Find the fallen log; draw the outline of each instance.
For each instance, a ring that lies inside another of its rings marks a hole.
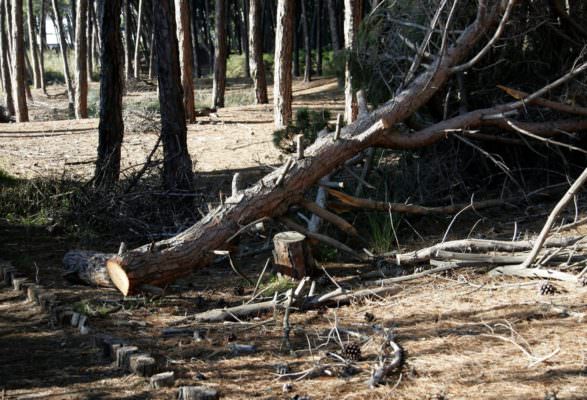
[[[115,255],[111,253],[103,253],[95,251],[81,250],[71,250],[64,255],[63,264],[65,270],[63,274],[64,278],[71,280],[76,280],[88,285],[104,287],[114,287],[105,267],[107,260]]]
[[[453,68],[463,62],[473,48],[496,22],[505,8],[505,4],[481,0],[475,20],[463,30],[452,46],[446,49],[425,72],[415,78],[392,99],[369,114],[342,129],[339,140],[333,141],[333,134],[320,138],[307,149],[305,157],[297,160],[290,159],[286,164],[264,177],[253,186],[227,199],[225,204],[212,211],[196,224],[174,237],[154,243],[148,244],[111,258],[107,263],[108,272],[115,286],[125,295],[136,293],[144,283],[162,287],[178,278],[189,274],[195,268],[206,266],[212,261],[213,251],[226,249],[226,240],[243,226],[262,217],[283,215],[291,205],[299,203],[305,191],[330,172],[343,164],[346,160],[370,147],[387,146],[398,149],[423,147],[446,136],[435,128],[422,134],[409,135],[393,133],[394,126],[407,118],[428,102],[453,74]],[[481,112],[473,115],[480,120],[485,114]],[[580,72],[580,66],[572,74]]]

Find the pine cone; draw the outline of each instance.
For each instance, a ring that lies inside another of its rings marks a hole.
[[[554,285],[552,285],[549,281],[545,281],[541,284],[540,289],[540,294],[543,295],[553,295],[557,293],[558,291]]]
[[[343,349],[343,355],[345,359],[355,361],[359,361],[361,358],[361,347],[358,343],[354,342],[349,342],[351,343],[346,344]]]
[[[364,315],[365,321],[369,323],[373,322],[375,320],[375,316],[371,313],[370,312],[366,312]]]

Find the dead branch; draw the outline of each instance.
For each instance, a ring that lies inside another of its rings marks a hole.
[[[575,105],[570,105],[554,101],[541,98],[536,98],[529,101],[528,104],[536,105],[562,112],[567,113],[580,115],[587,116],[587,108],[582,107]],[[518,100],[522,100],[528,97],[530,95],[528,93],[501,85],[497,85],[498,88],[502,90],[510,96]]]
[[[327,189],[329,194],[341,201],[345,205],[357,208],[382,211],[396,213],[402,213],[422,215],[439,214],[448,214],[455,213],[468,206],[471,205],[473,209],[480,209],[500,206],[508,203],[503,200],[495,199],[466,204],[459,204],[447,206],[428,207],[401,203],[390,203],[355,197],[333,189]]]

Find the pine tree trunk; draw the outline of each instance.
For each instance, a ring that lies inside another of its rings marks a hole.
[[[69,22],[69,31],[71,42],[71,43],[75,43],[76,38],[75,35],[75,31],[77,24],[76,18],[77,16],[77,0],[70,0],[70,13],[71,19]]]
[[[88,0],[87,14],[86,31],[86,41],[87,50],[86,48],[87,58],[87,72],[89,81],[94,81],[93,76],[94,67],[93,50],[93,43],[94,38],[93,25],[93,0]]]
[[[144,4],[144,0],[139,0],[139,3],[137,17],[137,27],[135,39],[134,63],[134,78],[137,79],[140,77],[140,72],[139,51],[139,45],[140,41],[139,39],[141,34],[143,9]]]
[[[41,75],[41,87],[44,93],[46,93],[45,67],[45,59],[44,54],[47,46],[46,45],[46,0],[41,0],[40,9],[40,19],[39,34],[40,38],[39,49],[39,63]]]
[[[261,19],[262,13],[261,0],[250,0],[249,9],[249,38],[250,60],[249,62],[251,70],[251,74],[254,82],[256,98],[256,104],[264,104],[268,103],[267,88],[265,70],[265,66],[263,60],[263,50],[262,45],[263,43],[261,31]]]
[[[251,73],[249,59],[250,61],[250,52],[248,36],[248,0],[242,0],[242,8],[239,14],[239,18],[241,30],[240,34],[242,43],[241,46],[244,52],[244,60],[245,78],[251,78]]]
[[[186,117],[186,119],[190,124],[196,122],[194,94],[194,88],[192,70],[193,61],[192,58],[192,51],[190,29],[190,17],[188,0],[175,0],[175,12],[177,28],[177,35],[179,47],[179,56],[181,72],[181,79],[183,91],[183,100]]]
[[[327,0],[329,24],[331,36],[332,48],[334,52],[341,50],[341,43],[339,37],[338,30],[337,15],[335,5],[335,0]]]
[[[7,22],[5,4],[4,4],[6,0],[0,0],[0,67],[2,83],[2,86],[4,90],[4,99],[7,111],[11,115],[15,115],[15,108],[13,98],[13,92],[10,68],[10,61],[9,59],[10,47],[8,38],[6,34]]]
[[[323,71],[322,68],[322,37],[321,32],[322,28],[322,0],[316,0],[316,16],[315,14],[316,20],[315,42],[316,50],[316,72],[318,76],[322,76]]]
[[[197,0],[191,0],[190,4],[191,16],[191,23],[192,43],[193,65],[195,72],[195,76],[200,79],[202,75],[201,64],[199,57],[199,32],[198,15]]]
[[[98,12],[100,31],[100,41],[102,45],[100,61],[100,114],[98,154],[95,175],[95,186],[109,188],[119,179],[120,169],[121,147],[124,134],[124,126],[122,117],[123,75],[122,61],[123,57],[123,47],[120,29],[122,5],[120,0],[98,0]]]
[[[151,53],[149,59],[149,79],[154,79],[156,75],[156,61],[157,53],[156,55],[155,37],[155,33],[154,28],[153,26],[153,31],[151,37]]]
[[[125,59],[125,74],[126,80],[132,79],[134,75],[132,61],[131,53],[132,45],[132,39],[130,17],[131,13],[130,0],[124,0],[124,29],[125,47],[124,51]]]
[[[8,40],[9,56],[9,60],[13,59],[12,58],[13,50],[13,46],[12,13],[12,6],[10,0],[5,0],[5,5],[4,3],[5,8],[6,18],[7,21],[6,28]],[[12,63],[10,60],[10,71],[11,77],[13,73],[12,70]]]
[[[212,107],[217,108],[224,107],[225,103],[226,69],[228,50],[228,45],[226,29],[227,22],[226,13],[226,4],[225,0],[215,0],[215,27],[216,31],[215,46],[214,77],[213,82],[212,103]]]
[[[67,89],[69,105],[70,110],[73,110],[74,100],[74,95],[73,88],[70,76],[69,66],[67,53],[68,49],[63,28],[61,15],[58,6],[58,0],[52,0],[53,12],[52,18],[59,41],[61,54],[63,62],[64,77]]]
[[[203,14],[204,12],[203,19],[205,23],[203,25],[208,51],[208,55],[209,57],[208,61],[209,67],[209,71],[213,71],[213,66],[215,55],[215,51],[210,32],[209,25],[206,21],[210,21],[210,12],[209,7],[208,0],[207,0],[202,3],[204,3]]]
[[[28,21],[29,43],[30,58],[32,62],[33,82],[35,88],[42,88],[41,80],[42,80],[40,67],[38,55],[38,48],[37,39],[34,16],[33,8],[33,4],[32,0],[27,0],[28,8]]]
[[[166,189],[192,191],[193,185],[192,162],[187,149],[187,133],[185,112],[183,104],[183,96],[181,82],[181,75],[178,43],[176,35],[177,30],[175,21],[173,0],[161,0],[153,2],[153,14],[155,22],[155,41],[157,49],[159,89],[159,96],[162,128],[161,133],[164,151],[164,164],[163,179]]]
[[[350,53],[354,46],[355,37],[361,17],[361,6],[362,0],[345,0],[344,24],[345,38],[345,49]],[[357,105],[352,86],[352,77],[350,69],[350,61],[347,56],[345,64],[345,121],[349,123],[353,122],[357,116]]]
[[[274,87],[274,122],[276,129],[284,129],[291,122],[292,114],[292,59],[293,25],[293,10],[294,2],[289,0],[278,0],[277,9],[276,25],[275,48]]]
[[[312,67],[311,54],[310,37],[308,25],[308,18],[306,10],[306,0],[300,0],[301,6],[301,10],[302,28],[304,40],[305,59],[304,82],[311,82]]]
[[[29,121],[27,104],[26,100],[25,75],[25,52],[23,34],[23,8],[22,0],[12,0],[12,22],[13,44],[13,54],[12,58],[14,75],[13,79],[14,85],[15,114],[17,122],[25,122]]]
[[[300,77],[300,48],[299,33],[300,19],[297,10],[294,10],[295,18],[294,16],[293,35],[293,51],[292,72],[294,77]]]
[[[76,119],[83,119],[88,117],[87,96],[88,98],[88,82],[87,59],[87,43],[86,28],[87,18],[88,0],[77,0],[76,31],[76,42],[75,46],[76,66],[76,84],[75,107],[75,111]]]

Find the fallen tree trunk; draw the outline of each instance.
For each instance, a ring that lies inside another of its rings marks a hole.
[[[338,140],[328,135],[317,140],[307,151],[306,158],[288,161],[285,165],[261,179],[257,184],[227,199],[225,204],[212,211],[196,224],[174,237],[137,248],[114,257],[107,262],[108,273],[116,287],[125,295],[136,293],[143,284],[162,286],[190,273],[192,269],[208,265],[213,257],[213,251],[225,248],[227,239],[243,226],[262,217],[283,215],[289,206],[300,202],[305,191],[348,159],[369,147],[378,146],[406,149],[421,147],[445,137],[445,131],[432,128],[420,134],[411,135],[392,133],[394,126],[404,120],[428,102],[438,89],[442,87],[454,72],[454,68],[468,56],[471,50],[486,34],[490,27],[495,25],[506,4],[491,4],[486,0],[480,0],[475,21],[463,30],[453,46],[445,50],[428,69],[412,81],[402,92],[376,110],[343,129]],[[483,119],[485,109],[472,118]]]
[[[64,278],[71,280],[76,280],[91,286],[110,287],[115,287],[109,277],[105,267],[108,259],[112,258],[115,254],[83,250],[71,250],[64,255],[63,264],[65,270],[63,274]]]

